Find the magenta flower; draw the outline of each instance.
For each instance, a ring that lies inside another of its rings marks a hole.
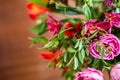
[[[48,23],[48,27],[49,31],[54,32],[54,34],[58,34],[60,30],[63,25],[63,24],[56,19],[54,18],[50,15],[48,15],[48,19],[49,18],[47,25]]]
[[[90,29],[91,27],[94,31],[96,28],[96,26],[92,24],[94,23],[98,20],[96,19],[91,19],[93,20],[89,20],[85,25],[84,34],[86,34]]]
[[[113,7],[113,1],[111,0],[104,0],[104,2],[107,6],[112,7]]]
[[[111,32],[111,28],[113,27],[110,25],[110,23],[106,21],[102,21],[102,22],[96,22],[97,21],[97,19],[90,20],[85,24],[84,34],[88,34],[89,35],[95,32],[99,28],[100,28],[105,30],[108,31],[109,34]],[[96,22],[96,23],[95,23]]]
[[[109,32],[107,33],[111,33],[112,26],[108,23],[110,22],[104,21],[100,22],[99,22],[95,24],[96,26],[101,28],[107,31]]]
[[[103,59],[108,60],[114,59],[114,57],[118,56],[120,53],[120,40],[115,36],[111,34],[106,34],[106,36],[100,36],[100,40],[96,40],[90,43],[88,46],[89,53],[95,58],[101,59],[103,56]],[[102,54],[99,52],[103,49],[104,49],[104,54],[105,55],[101,56]]]
[[[120,80],[120,63],[119,63],[114,66],[113,67],[110,72],[110,74],[111,80]]]
[[[87,68],[87,69],[81,72],[78,72],[76,75],[75,80],[104,80],[103,73],[101,71],[91,68]]]
[[[114,13],[114,11],[113,11],[109,13],[105,13],[105,19],[106,17],[105,21],[109,22],[111,26],[114,26],[120,28],[120,13]]]

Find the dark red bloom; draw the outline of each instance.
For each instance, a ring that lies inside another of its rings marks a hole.
[[[63,72],[67,72],[68,70],[69,69],[65,66],[64,68],[63,66]]]
[[[65,35],[69,37],[73,37],[75,33],[82,29],[82,23],[78,23],[74,25],[73,25],[69,22],[68,21],[65,25],[65,30],[66,28]]]
[[[68,21],[65,25],[65,29],[69,29],[65,31],[65,35],[71,37],[73,37],[75,32],[73,28],[72,27],[72,26]]]
[[[58,49],[55,53],[51,52],[41,52],[40,57],[48,60],[51,61],[55,60],[55,59],[61,55],[61,51]]]
[[[43,6],[33,3],[29,3],[28,2],[27,7],[29,11],[29,16],[34,20],[41,14],[46,12],[51,10],[49,10],[49,9]]]

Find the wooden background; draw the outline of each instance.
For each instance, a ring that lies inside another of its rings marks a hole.
[[[0,80],[62,80],[61,78],[61,74],[60,70],[56,69],[48,69],[47,66],[47,61],[45,60],[41,60],[38,58],[40,50],[38,52],[36,48],[29,48],[29,47],[31,43],[27,38],[33,34],[29,31],[31,27],[30,26],[34,25],[33,21],[28,17],[28,13],[26,9],[26,5],[27,1],[25,0],[0,0]]]

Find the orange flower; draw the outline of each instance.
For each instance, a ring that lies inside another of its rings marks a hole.
[[[55,60],[56,58],[60,56],[61,53],[59,49],[54,53],[52,52],[41,52],[40,57],[51,61]]]
[[[34,20],[38,17],[36,16],[40,16],[39,15],[48,11],[51,11],[49,9],[43,6],[33,3],[29,3],[28,2],[27,7],[30,12],[29,11],[29,16]]]

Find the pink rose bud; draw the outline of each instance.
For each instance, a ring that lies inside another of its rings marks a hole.
[[[110,74],[111,80],[120,80],[120,63],[118,64],[117,64],[111,69]]]
[[[87,69],[81,72],[78,72],[76,75],[75,80],[104,80],[103,73],[100,71],[93,68],[87,68]]]

